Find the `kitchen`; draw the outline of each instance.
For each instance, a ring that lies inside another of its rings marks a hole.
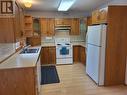
[[[18,0],[14,1],[10,0],[2,0],[0,6],[1,4],[0,15],[0,77],[0,95],[61,95],[78,95],[76,94],[85,95],[97,95],[95,94],[108,95],[112,94],[125,95],[126,93],[126,58],[127,52],[126,35],[127,27],[126,29],[127,21],[127,5],[126,7],[127,1],[125,0],[84,0],[69,0],[71,1],[63,0],[52,0],[54,1],[46,0],[31,0],[26,1]],[[67,10],[64,6],[64,8],[59,8],[65,3],[68,5],[70,2],[70,6]]]

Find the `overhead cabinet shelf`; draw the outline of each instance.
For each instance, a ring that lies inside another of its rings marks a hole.
[[[108,11],[108,7],[100,9],[99,9],[92,12],[92,24],[98,24],[103,23],[107,23],[107,17]]]
[[[33,20],[32,16],[26,15],[24,17],[24,27],[25,33],[24,33],[26,37],[32,37],[33,35]]]

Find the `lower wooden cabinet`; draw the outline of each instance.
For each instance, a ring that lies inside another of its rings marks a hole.
[[[86,64],[86,57],[85,48],[79,45],[75,45],[77,46],[73,46],[73,62],[76,63],[81,62],[79,63]]]
[[[73,62],[76,63],[80,62],[80,56],[79,58],[80,50],[80,46],[73,46]]]
[[[43,47],[41,53],[41,65],[46,64],[56,64],[56,47],[55,46],[53,47]]]
[[[36,65],[37,66],[31,67],[21,68],[5,69],[2,70],[1,68],[0,72],[0,76],[3,76],[0,79],[0,95],[40,95],[40,73],[39,75],[40,71],[40,64],[39,59]]]
[[[32,37],[27,37],[27,44],[33,46],[41,45],[41,37],[39,36],[34,36]]]
[[[79,54],[80,58],[80,62],[84,64],[86,64],[86,55],[85,48],[81,46],[80,49],[80,56]]]

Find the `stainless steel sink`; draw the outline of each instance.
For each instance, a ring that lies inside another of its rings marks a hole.
[[[38,48],[36,49],[24,49],[24,50],[19,53],[21,54],[25,54],[34,53],[38,53],[39,49]]]

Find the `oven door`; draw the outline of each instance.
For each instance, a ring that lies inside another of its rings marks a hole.
[[[59,47],[57,49],[57,50],[56,54],[57,52],[56,57],[59,58],[65,58],[72,57],[72,48],[70,47],[64,46]]]

